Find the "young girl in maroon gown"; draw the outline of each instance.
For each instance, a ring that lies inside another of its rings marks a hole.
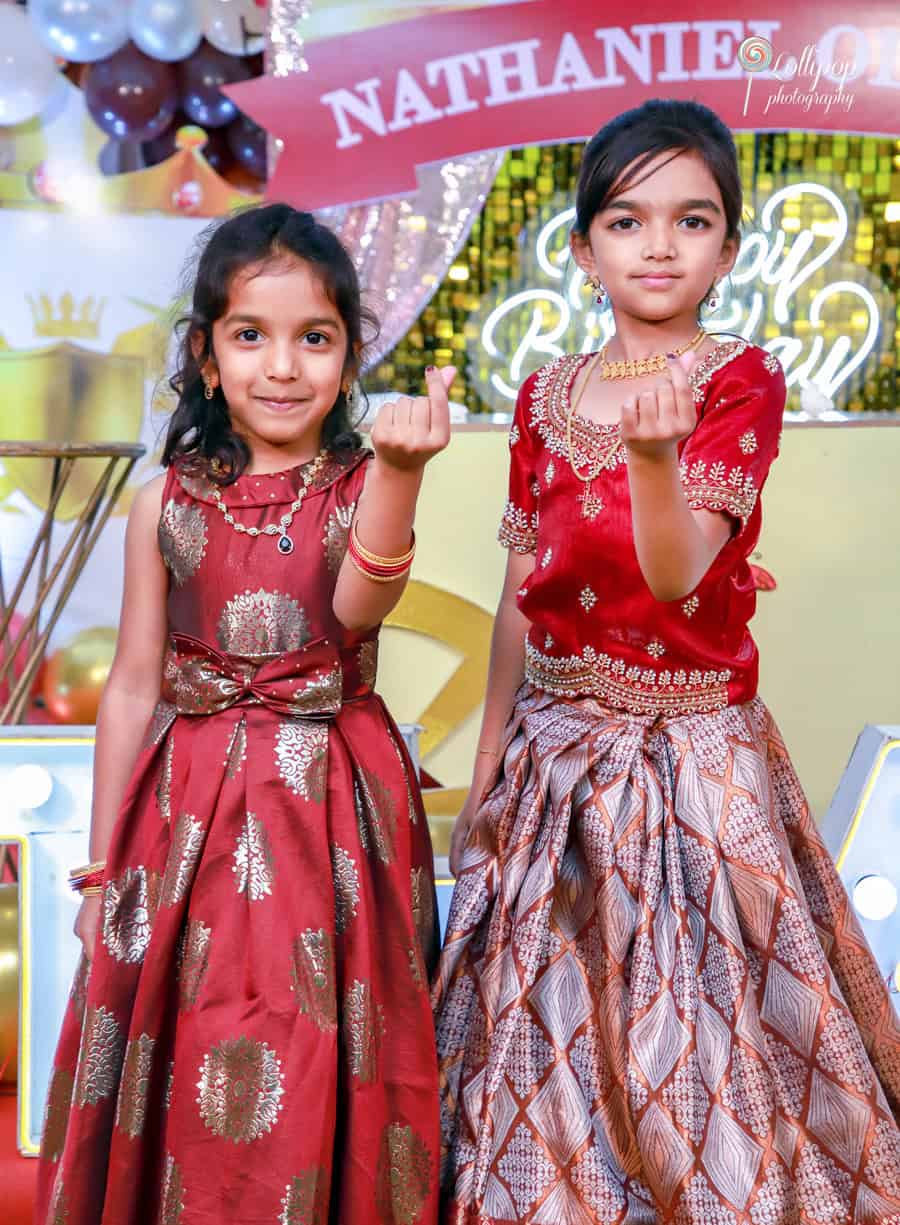
[[[376,455],[362,449],[349,424],[350,389],[359,364],[365,319],[353,263],[334,236],[307,214],[276,204],[242,213],[215,230],[201,258],[175,386],[180,395],[163,454],[167,473],[139,491],[128,525],[124,598],[118,648],[98,720],[90,864],[75,874],[86,893],[77,925],[86,953],[67,1012],[51,1081],[35,1225],[367,1225],[374,1220],[409,1225],[437,1220],[437,1073],[427,987],[436,943],[431,846],[412,767],[398,730],[374,691],[379,624],[401,595],[409,565],[413,516],[424,465],[449,439],[447,388],[453,371],[428,373],[428,398],[402,399],[382,410],[371,434]]]
[[[654,102],[611,121],[587,146],[577,192],[572,254],[614,311],[616,333],[600,355],[560,357],[524,382],[512,425],[510,491],[499,538],[511,553],[496,625],[481,747],[472,791],[454,832],[450,866],[459,872],[435,994],[441,1076],[447,1225],[487,1225],[510,1221],[547,1225],[883,1225],[900,1223],[900,1030],[891,1002],[815,826],[778,731],[757,692],[757,650],[747,628],[756,600],[748,560],[761,530],[760,493],[779,444],[786,385],[777,359],[742,339],[708,336],[698,325],[699,307],[736,258],[742,203],[733,139],[713,113],[694,103]]]

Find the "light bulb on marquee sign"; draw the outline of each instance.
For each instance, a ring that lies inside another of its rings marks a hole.
[[[829,406],[838,391],[878,348],[882,318],[894,319],[893,297],[876,277],[852,262],[852,252],[843,250],[849,231],[849,207],[835,191],[819,182],[799,181],[774,190],[760,210],[757,227],[743,238],[734,270],[717,287],[721,306],[703,319],[708,330],[737,333],[780,357],[788,386],[811,390],[813,398]],[[567,242],[576,211],[570,206],[525,227],[520,282],[526,287],[510,294],[500,289],[469,319],[480,335],[482,351],[470,357],[469,374],[483,399],[497,410],[508,412],[523,379],[540,365],[567,352],[594,352],[614,331],[611,310],[586,304],[584,274],[573,264]],[[815,213],[810,225],[801,225],[800,214]],[[826,326],[832,335],[828,344],[824,335]]]

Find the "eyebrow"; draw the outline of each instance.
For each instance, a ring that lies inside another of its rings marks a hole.
[[[722,211],[716,203],[710,198],[692,198],[681,202],[677,205],[675,211],[681,212],[690,211],[710,211],[720,215]],[[607,211],[617,209],[631,211],[641,211],[641,204],[637,201],[622,199],[615,199],[605,206]]]
[[[266,326],[267,321],[260,317],[244,314],[230,314],[225,319],[223,325],[229,327],[239,323],[256,327]],[[301,330],[305,331],[324,326],[339,327],[337,318],[323,316],[302,321]]]

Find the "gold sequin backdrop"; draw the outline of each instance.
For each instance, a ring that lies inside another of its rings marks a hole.
[[[406,336],[366,378],[369,389],[419,390],[425,365],[455,363],[460,369],[453,396],[475,413],[490,409],[475,387],[489,378],[487,363],[476,380],[470,364],[481,348],[480,326],[473,318],[486,298],[501,290],[510,293],[530,287],[523,275],[523,229],[554,201],[572,201],[583,144],[519,148],[509,151],[481,215],[443,283]],[[900,140],[793,132],[736,135],[746,205],[760,209],[775,187],[791,178],[827,183],[842,197],[847,211],[849,228],[842,256],[876,278],[895,302],[900,301]],[[880,342],[834,396],[836,408],[851,412],[896,412],[898,408],[898,351],[900,347],[900,307],[894,307],[893,317],[882,317]],[[861,328],[861,321],[833,313],[824,321],[823,336],[826,348],[843,332]],[[758,342],[783,332],[769,312],[755,338]],[[818,204],[810,198],[800,208],[811,216],[795,216],[794,226],[814,224]],[[845,298],[845,316],[851,316],[857,305]]]

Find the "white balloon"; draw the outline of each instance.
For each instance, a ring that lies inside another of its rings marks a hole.
[[[74,63],[89,63],[108,58],[123,47],[129,38],[128,24],[130,0],[30,0],[28,11],[35,29],[44,44],[57,56]]]
[[[0,5],[0,126],[15,125],[33,118],[43,110],[59,83],[59,73],[53,57],[40,43],[24,9],[10,5]]]
[[[238,55],[256,54],[264,48],[267,11],[252,0],[205,0],[205,16],[204,29],[207,40],[214,46],[227,54]]]
[[[203,35],[202,27],[203,19],[201,0],[133,0],[130,18],[130,32],[132,40],[145,54],[159,61],[174,62],[187,58],[195,51]]]

